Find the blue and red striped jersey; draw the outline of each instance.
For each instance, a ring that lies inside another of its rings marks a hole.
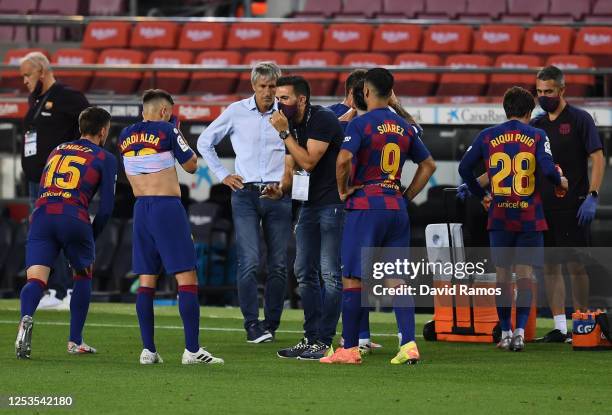
[[[117,168],[116,158],[109,152],[89,140],[81,139],[59,145],[50,153],[40,181],[40,191],[35,206],[35,211],[47,214],[61,214],[75,217],[85,222],[90,223],[88,210],[90,202],[100,188],[100,205],[94,223],[102,227],[112,212]]]
[[[548,139],[544,131],[530,126],[517,120],[510,120],[501,124],[486,129],[481,132],[464,155],[459,167],[459,172],[473,194],[483,198],[486,193],[478,184],[473,173],[475,167],[484,159],[489,182],[492,199],[488,214],[488,230],[503,230],[515,232],[543,231],[548,229],[543,210],[537,171],[541,170],[542,174],[557,186],[560,182],[560,176],[555,167]]]
[[[161,121],[142,121],[124,128],[121,132],[118,139],[119,150],[123,157],[144,156],[154,154],[160,154],[166,152],[172,152],[176,160],[181,164],[186,162],[195,154],[181,135],[180,131],[174,125],[169,122]]]
[[[400,191],[400,183],[402,168],[406,160],[410,159],[415,163],[420,163],[429,157],[430,153],[421,140],[421,129],[409,123],[388,108],[378,108],[352,120],[346,128],[345,137],[341,149],[349,151],[353,154],[353,163],[351,175],[351,185],[355,186],[364,185],[362,189],[356,190],[346,203],[346,209],[363,210],[377,209],[392,210],[406,209],[405,201]]]

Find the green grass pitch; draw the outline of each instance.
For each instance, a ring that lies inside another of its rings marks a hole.
[[[74,402],[72,408],[0,408],[0,413],[52,413],[107,414],[123,413],[140,415],[192,413],[205,414],[473,414],[561,414],[565,413],[600,414],[610,413],[612,401],[612,352],[573,352],[570,346],[562,344],[528,344],[524,353],[501,352],[489,344],[466,344],[430,342],[417,338],[423,361],[417,366],[393,366],[388,363],[396,352],[397,338],[391,335],[396,332],[393,313],[371,313],[371,325],[375,340],[383,344],[384,348],[365,358],[362,365],[348,367],[278,359],[275,350],[295,343],[301,336],[302,310],[285,310],[281,327],[274,343],[252,345],[245,342],[239,309],[202,307],[201,343],[213,353],[225,359],[225,366],[181,366],[180,359],[183,348],[182,326],[176,307],[156,307],[156,344],[165,364],[144,367],[138,364],[141,343],[133,304],[92,304],[85,330],[85,341],[99,350],[97,355],[74,356],[66,354],[66,340],[68,333],[68,312],[40,311],[35,316],[32,361],[18,361],[14,354],[14,342],[19,314],[18,300],[2,300],[0,304],[0,395],[5,402],[7,396],[73,396]],[[549,330],[552,324],[551,320],[539,320],[539,334]],[[421,333],[422,325],[431,316],[418,315],[416,333]]]

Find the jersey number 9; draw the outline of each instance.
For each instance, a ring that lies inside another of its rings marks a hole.
[[[401,150],[398,144],[394,143],[389,143],[384,145],[381,153],[381,160],[380,165],[383,172],[389,174],[388,179],[393,180],[397,174],[399,169]]]

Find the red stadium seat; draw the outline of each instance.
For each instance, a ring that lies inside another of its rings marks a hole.
[[[85,5],[79,0],[40,0],[40,3],[36,13],[42,14],[59,15],[79,15],[84,13],[85,11],[82,6]],[[62,39],[62,35],[65,31],[64,28],[56,26],[52,27],[41,26],[37,28],[38,41],[42,43],[50,43]]]
[[[370,42],[373,29],[371,25],[353,24],[331,24],[326,30],[322,49],[344,52],[364,52],[370,50]]]
[[[496,54],[513,53],[520,53],[523,40],[524,29],[520,26],[504,25],[483,25],[474,33],[474,44],[473,51],[476,53]]]
[[[171,94],[179,94],[183,92],[190,78],[190,72],[160,71],[154,75],[150,72],[146,72],[139,90],[154,88],[158,88],[166,90]],[[148,64],[163,65],[183,65],[193,63],[193,53],[189,51],[169,50],[159,50],[151,53],[147,61]]]
[[[585,17],[584,22],[589,24],[594,23],[608,23],[606,24],[612,25],[612,15],[590,15]]]
[[[391,61],[388,54],[376,53],[351,53],[346,55],[342,61],[342,66],[350,66],[356,68],[368,68],[380,66],[389,65]],[[335,95],[340,96],[344,95],[344,84],[350,73],[340,73]]]
[[[96,61],[97,55],[95,51],[86,49],[59,49],[51,56],[51,64],[68,65],[73,65],[94,64]],[[93,75],[93,71],[69,71],[55,70],[54,73],[59,82],[68,85],[77,90],[83,92],[87,91]]]
[[[405,17],[408,18],[414,18],[416,15],[425,11],[425,7],[424,0],[412,0],[408,2],[404,0],[383,0],[383,12],[378,17],[393,18],[397,19]]]
[[[323,32],[323,25],[316,23],[284,23],[279,26],[276,31],[274,46],[274,50],[298,51],[319,50],[321,45]]]
[[[38,8],[38,0],[2,0],[0,3],[0,14],[17,14],[21,15],[30,14],[36,12]]]
[[[465,13],[460,13],[460,18],[465,19],[465,18],[480,19],[485,18],[498,19],[503,14],[507,12],[505,1],[477,0],[467,0],[467,5]]]
[[[150,22],[140,22],[136,24],[132,32],[131,40],[130,44],[131,48],[156,49],[175,49],[177,40],[179,27],[177,23],[165,21],[152,21]]]
[[[243,63],[245,65],[255,66],[258,63],[264,61],[272,61],[279,65],[285,65],[289,64],[289,54],[285,52],[265,51],[253,52],[248,53],[244,56]],[[238,94],[249,94],[253,92],[252,89],[250,76],[250,72],[243,72],[240,76],[237,91]]]
[[[2,42],[10,42],[14,40],[15,29],[14,26],[10,26],[6,25],[8,26],[0,26],[0,39],[2,39]]]
[[[593,2],[593,7],[592,14],[595,15],[612,16],[612,1],[608,0],[595,0],[594,4]]]
[[[345,1],[341,13],[336,14],[336,17],[344,17],[367,18],[371,18],[375,15],[379,13],[383,10],[382,0],[353,0],[349,1]]]
[[[444,18],[455,19],[460,14],[466,12],[466,0],[425,0],[425,12],[418,15],[419,18]]]
[[[572,20],[582,20],[584,16],[589,14],[591,10],[591,0],[550,0],[550,7],[549,11],[541,20],[556,18],[564,18],[568,17]]]
[[[439,75],[434,73],[398,73],[394,74],[395,83],[394,84],[394,92],[399,96],[426,96],[433,95],[434,88],[438,81]],[[423,54],[405,53],[397,56],[394,62],[394,65],[410,68],[426,68],[432,66],[440,66],[441,62],[439,55],[435,54]]]
[[[235,23],[230,26],[228,39],[226,49],[240,49],[263,50],[271,49],[272,45],[272,38],[274,29],[274,25],[266,23]]]
[[[505,16],[513,16],[515,17],[520,16],[529,18],[529,20],[539,19],[542,15],[547,13],[549,9],[549,0],[541,0],[537,1],[529,0],[507,0],[508,12]]]
[[[294,14],[295,17],[312,17],[329,18],[336,14],[341,12],[342,6],[342,0],[307,0],[302,10]]]
[[[239,72],[194,72],[191,77],[191,81],[188,88],[188,93],[198,93],[220,95],[230,94],[234,92],[239,76]],[[211,66],[226,67],[232,65],[237,65],[241,63],[241,53],[234,51],[207,51],[199,54],[195,60],[195,64]]]
[[[490,83],[488,91],[488,95],[498,97],[503,95],[507,89],[513,86],[520,86],[533,92],[535,85],[535,74],[491,74]],[[542,60],[539,56],[531,55],[526,55],[507,54],[498,56],[495,62],[495,67],[506,68],[534,68],[542,66]]]
[[[82,48],[95,49],[118,48],[127,48],[129,43],[129,39],[131,24],[127,22],[113,22],[95,21],[88,24],[84,36],[82,44]]]
[[[472,28],[466,25],[435,25],[430,27],[425,31],[423,45],[423,52],[432,53],[456,53],[469,52],[471,49],[472,35]]]
[[[411,52],[419,50],[420,43],[422,35],[422,31],[421,26],[417,25],[397,24],[380,24],[374,33],[372,49],[377,52]]]
[[[578,54],[584,54],[592,57],[598,67],[612,67],[612,27],[598,27],[582,27],[577,34],[576,41],[574,46],[573,53]]]
[[[594,76],[588,75],[579,75],[565,74],[566,91],[564,95],[574,97],[586,97],[595,84]],[[572,55],[553,55],[548,58],[545,65],[553,65],[563,70],[565,69],[594,68],[594,61],[588,56]]]
[[[178,50],[192,50],[196,51],[201,50],[223,50],[227,29],[226,25],[217,23],[190,22],[183,25],[180,36],[178,46]]]
[[[529,54],[542,54],[546,55],[559,54],[566,54],[570,53],[574,34],[574,30],[568,27],[554,26],[536,26],[528,29],[525,35],[523,52]]]
[[[0,89],[19,90],[22,92],[28,92],[24,84],[23,85],[23,80],[18,69],[16,70],[7,70],[0,72]],[[48,54],[46,50],[39,48],[21,48],[17,49],[9,49],[4,55],[3,63],[8,64],[19,65],[22,58],[29,53],[36,51],[41,52],[48,56]]]
[[[126,10],[126,0],[91,0],[89,4],[89,14],[93,16],[115,16],[123,14]]]
[[[447,73],[440,76],[440,84],[437,93],[438,96],[478,96],[484,94],[488,78],[486,74],[457,74]],[[444,65],[456,68],[473,68],[490,66],[491,60],[488,56],[482,55],[474,55],[461,54],[448,56]]]
[[[332,95],[338,78],[338,74],[334,72],[300,72],[296,75],[300,75],[308,80],[311,90],[311,95],[316,96],[323,96]],[[295,54],[292,60],[292,65],[303,66],[321,66],[321,67],[338,65],[340,61],[340,57],[338,53],[331,51],[317,51],[315,52],[299,52]]]
[[[97,71],[94,76],[90,90],[93,91],[114,92],[118,94],[130,94],[134,93],[142,78],[142,72],[136,71]],[[140,51],[128,49],[106,49],[100,54],[98,60],[98,64],[110,65],[125,64],[142,64],[144,61],[144,53]]]

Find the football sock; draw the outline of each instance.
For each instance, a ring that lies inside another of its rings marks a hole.
[[[367,343],[371,342],[370,341],[369,317],[369,313],[370,309],[369,308],[365,308],[362,312],[359,325],[359,333],[360,345],[362,342],[362,340],[367,340]]]
[[[511,283],[504,283],[498,282],[497,287],[501,289],[501,294],[496,297],[498,318],[499,318],[501,329],[503,331],[511,331],[511,316],[512,294],[512,287]]]
[[[516,329],[525,329],[531,309],[533,284],[531,278],[518,278],[517,283],[516,318]]]
[[[46,288],[46,283],[41,280],[34,278],[30,278],[27,282],[22,289],[20,294],[21,316],[22,317],[26,315],[33,316],[36,309],[41,299]]]
[[[553,316],[555,328],[556,329],[560,330],[563,334],[567,334],[567,322],[565,314],[559,314],[561,315],[557,315]]]
[[[393,307],[397,321],[397,325],[401,335],[400,347],[407,343],[415,340],[415,323],[414,300],[412,296],[408,295],[396,295],[393,299]]]
[[[515,336],[520,336],[524,337],[524,329],[522,328],[517,328],[514,333]]]
[[[507,331],[502,331],[502,339],[506,337],[512,337],[513,334],[511,330]]]
[[[146,349],[154,353],[157,351],[154,343],[154,312],[153,303],[155,292],[155,288],[145,287],[139,287],[137,292],[136,305],[136,310],[138,318],[143,346]]]
[[[200,306],[198,298],[198,285],[183,285],[178,287],[178,294],[179,310],[183,323],[185,338],[185,346],[188,351],[194,353],[199,350],[199,332],[200,310]]]
[[[347,349],[358,346],[359,342],[359,325],[361,318],[361,313],[364,311],[361,306],[361,288],[349,288],[343,290],[342,297],[342,334],[344,341],[344,348]]]
[[[91,297],[92,283],[92,274],[86,274],[84,275],[75,275],[72,295],[70,301],[70,340],[78,345],[82,344],[82,334],[87,315]]]

